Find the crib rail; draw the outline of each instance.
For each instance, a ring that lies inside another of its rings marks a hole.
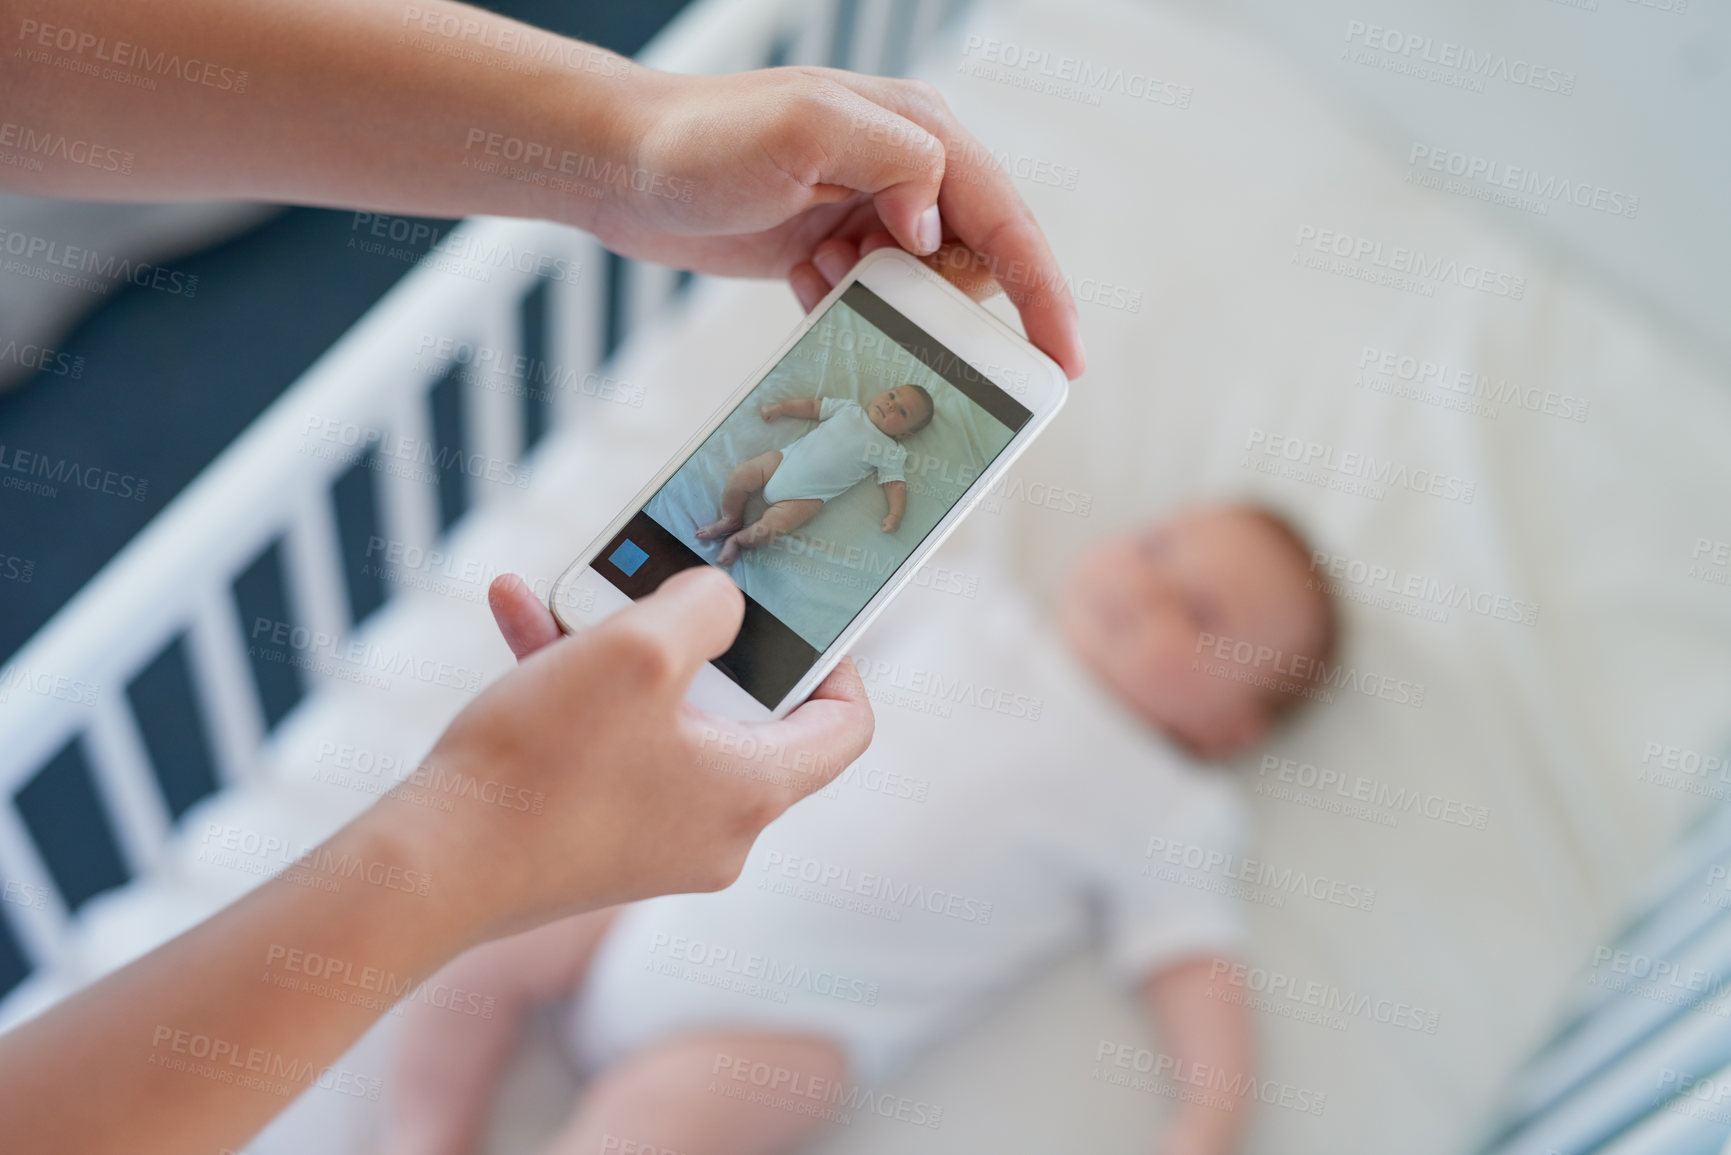
[[[480,508],[507,495],[525,452],[527,389],[515,394],[469,372],[459,378],[466,444],[443,444],[433,428],[432,395],[440,380],[416,354],[432,333],[509,360],[524,351],[520,312],[539,278],[488,259],[489,282],[417,270],[323,356],[0,672],[0,784],[15,804],[0,809],[0,866],[14,899],[4,909],[33,962],[51,964],[73,908],[100,879],[69,883],[53,847],[42,846],[44,827],[75,835],[110,830],[125,878],[151,871],[174,821],[127,689],[137,673],[182,642],[196,716],[204,722],[218,787],[249,779],[273,723],[254,684],[254,646],[237,598],[236,577],[273,558],[286,601],[285,632],[340,639],[366,615],[351,602],[332,491],[339,478],[357,469],[372,476],[380,535],[411,548],[433,548],[452,508]],[[603,253],[581,233],[535,223],[478,219],[461,225],[444,244],[455,253],[536,253],[538,265],[566,271],[540,295],[558,328],[591,335],[600,327]],[[46,766],[65,774],[87,773],[101,812],[74,824],[35,821],[17,799]]]
[[[376,595],[354,580],[354,541],[340,494],[360,492],[378,534],[406,547],[433,548],[463,515],[509,497],[526,458],[545,429],[575,419],[576,391],[505,388],[464,345],[503,365],[518,356],[581,372],[602,371],[611,343],[665,310],[680,281],[674,271],[612,257],[577,231],[546,223],[474,218],[458,227],[256,421],[2,669],[0,679],[0,996],[62,965],[82,902],[101,890],[152,874],[174,835],[176,818],[202,795],[254,779],[274,729],[318,683],[312,675],[266,677],[255,642],[261,619],[273,634],[340,640],[393,593],[386,577]],[[958,4],[951,0],[699,0],[664,30],[642,55],[644,63],[672,71],[723,72],[777,63],[821,63],[893,75]],[[162,697],[140,694],[145,677],[180,689],[170,699],[195,717],[209,757],[204,778],[164,761],[147,734]],[[247,615],[243,604],[260,589],[280,594],[280,620]],[[451,275],[445,256],[485,268],[487,279]],[[86,799],[88,806],[44,805],[41,787],[52,779],[56,798]],[[430,335],[452,344],[429,349]]]

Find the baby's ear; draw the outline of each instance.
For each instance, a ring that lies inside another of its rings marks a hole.
[[[1203,732],[1197,735],[1198,752],[1210,760],[1225,760],[1260,745],[1269,731],[1270,719],[1268,711],[1248,704],[1218,714],[1204,725]]]
[[[1259,706],[1247,710],[1235,727],[1233,733],[1233,754],[1242,753],[1262,743],[1270,732],[1271,716],[1266,708]]]

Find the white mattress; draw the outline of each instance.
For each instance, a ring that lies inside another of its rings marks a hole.
[[[1698,806],[1692,796],[1639,778],[1647,743],[1715,748],[1731,711],[1731,601],[1720,571],[1691,570],[1697,540],[1729,540],[1731,389],[1633,307],[1508,231],[1493,211],[1411,185],[1270,57],[1231,31],[1151,9],[1076,0],[1061,7],[985,4],[936,74],[957,111],[993,150],[1072,174],[1058,183],[1020,182],[1080,290],[1091,368],[1063,416],[1017,467],[1001,499],[976,514],[937,559],[973,578],[1043,589],[1074,548],[1113,527],[1199,499],[1251,495],[1288,510],[1331,554],[1538,606],[1533,626],[1453,607],[1442,622],[1363,599],[1346,604],[1343,662],[1359,675],[1387,675],[1416,706],[1344,690],[1273,739],[1268,754],[1485,812],[1483,830],[1413,813],[1362,817],[1317,808],[1318,792],[1254,793],[1254,854],[1275,864],[1375,888],[1369,913],[1302,898],[1249,909],[1257,966],[1372,1008],[1323,1024],[1259,1013],[1263,1076],[1327,1096],[1321,1114],[1258,1107],[1249,1149],[1269,1153],[1460,1150],[1483,1126],[1509,1073],[1542,1035],[1648,868]],[[1136,1015],[1085,951],[964,1037],[921,1060],[897,1088],[945,1109],[940,1130],[862,1118],[817,1145],[818,1152],[1142,1152],[1170,1100],[1092,1079],[1099,1042],[1150,1042]],[[597,401],[542,457],[531,492],[466,528],[455,550],[549,580],[787,332],[797,315],[782,286],[708,284],[678,326],[635,342],[618,374],[645,389],[641,410]],[[390,727],[392,749],[423,747],[464,698],[432,688],[385,696],[336,688],[284,748],[284,775],[337,819],[366,797],[313,781],[303,770],[321,740]],[[1590,403],[1584,422],[1502,404],[1490,418],[1356,385],[1366,348],[1406,354]],[[1245,465],[1257,430],[1471,481],[1470,504],[1394,486],[1377,498],[1259,472]],[[1443,280],[1417,292],[1305,266],[1298,239],[1327,230],[1522,278],[1519,301]],[[996,38],[1185,86],[1188,107],[1106,91],[1097,104],[957,70]],[[438,644],[497,670],[508,661],[479,602],[419,593],[385,614],[380,634]],[[517,1137],[561,1116],[570,1092],[547,1057],[532,1105],[518,1089],[499,1126]],[[1396,1003],[1436,1024],[1434,1033],[1375,1021]],[[1240,771],[1247,791],[1278,784],[1251,757]]]

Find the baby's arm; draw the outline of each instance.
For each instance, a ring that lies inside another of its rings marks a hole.
[[[883,483],[883,487],[888,503],[888,513],[881,523],[881,530],[885,533],[893,533],[898,529],[905,513],[906,503],[906,481],[897,480]]]
[[[1228,960],[1207,956],[1186,959],[1149,975],[1142,984],[1143,1001],[1156,1026],[1163,1048],[1181,1068],[1205,1067],[1222,1072],[1226,1083],[1253,1075],[1252,1028],[1247,1008],[1209,995],[1212,979],[1232,964]],[[1236,1151],[1248,1116],[1249,1099],[1215,1093],[1184,1103],[1163,1136],[1158,1155],[1228,1155]]]
[[[765,422],[772,422],[780,417],[787,416],[815,420],[821,420],[821,398],[798,398],[763,404],[760,408],[760,415]]]

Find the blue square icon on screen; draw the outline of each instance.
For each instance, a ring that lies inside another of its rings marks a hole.
[[[621,543],[609,557],[609,561],[627,576],[634,575],[648,556],[647,552],[628,539]]]

